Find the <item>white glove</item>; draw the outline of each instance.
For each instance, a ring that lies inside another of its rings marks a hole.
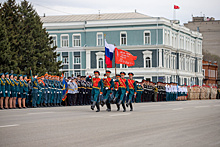
[[[59,93],[58,91],[57,93]]]
[[[128,94],[129,93],[126,93],[126,97]]]
[[[37,78],[37,76],[34,77]]]
[[[116,79],[113,79],[114,82]]]
[[[82,93],[85,94],[85,92]]]
[[[6,90],[5,93],[8,93]]]
[[[11,95],[11,90],[10,93]]]
[[[117,89],[114,90],[117,91]]]
[[[106,87],[105,89],[108,90],[110,88]]]
[[[50,91],[47,92],[50,93]]]
[[[136,97],[136,94],[134,94],[134,97]]]
[[[17,93],[20,94],[20,92]]]
[[[0,93],[1,94],[2,94],[2,90]]]
[[[100,97],[102,95],[100,92]]]
[[[38,95],[39,97],[39,94]]]

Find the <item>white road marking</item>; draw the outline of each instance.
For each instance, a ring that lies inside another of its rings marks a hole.
[[[176,109],[171,109],[174,110],[180,110],[184,108],[174,108]]]
[[[206,108],[211,106],[208,105],[206,106],[195,106],[195,108]]]
[[[0,126],[0,128],[12,127],[19,126],[19,124],[14,124],[12,125],[8,125]]]
[[[142,107],[147,107],[158,106],[162,106],[160,105],[149,105],[147,106],[139,106]]]
[[[123,113],[125,114],[120,114],[110,115],[108,115],[112,117],[117,116],[130,115],[130,113]]]
[[[27,113],[28,115],[39,114],[44,114],[53,113],[55,112],[38,112],[36,113]]]

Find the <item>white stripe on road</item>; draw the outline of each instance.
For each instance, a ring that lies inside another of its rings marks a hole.
[[[39,114],[44,114],[53,113],[55,112],[39,112],[37,113],[27,113],[28,115]]]
[[[174,108],[176,109],[171,109],[174,110],[180,110],[184,108]]]
[[[125,114],[121,114],[109,115],[112,117],[117,116],[130,115],[130,113],[123,113]]]
[[[19,124],[14,124],[12,125],[8,125],[0,126],[0,128],[12,127],[19,126]]]
[[[147,106],[139,106],[141,107],[145,107],[158,106],[162,106],[160,105],[149,105]]]
[[[195,106],[195,108],[206,108],[211,106],[208,105],[206,106]]]

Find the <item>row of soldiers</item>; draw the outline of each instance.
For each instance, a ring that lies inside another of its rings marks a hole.
[[[45,106],[43,107],[50,106],[61,106],[63,91],[62,77],[57,76],[53,76],[46,74],[40,77],[39,78],[37,74],[35,77],[31,77],[31,79],[28,79],[26,75],[9,74],[8,72],[6,73],[1,73],[0,76],[1,76],[0,80],[0,108],[3,109],[17,109],[16,105],[18,104],[18,108],[26,108],[26,106],[35,108]]]

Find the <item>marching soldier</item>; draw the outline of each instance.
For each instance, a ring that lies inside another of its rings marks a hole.
[[[137,82],[137,94],[136,103],[140,103],[141,101],[141,96],[143,92],[143,88],[141,84],[141,82]]]
[[[6,97],[5,90],[6,80],[5,82],[5,77],[4,73],[1,73],[0,76],[1,76],[0,81],[1,79],[0,84],[0,95],[1,99],[0,104],[0,109],[4,109],[3,104],[4,98]]]
[[[93,100],[93,104],[92,104],[91,108],[93,111],[95,106],[97,107],[97,111],[95,112],[99,112],[100,111],[99,102],[98,104],[99,99],[99,95],[102,95],[103,91],[102,93],[103,89],[103,82],[101,78],[99,78],[100,74],[100,72],[98,71],[94,71],[94,73],[95,77],[93,78],[90,76],[89,75],[86,79],[86,81],[91,81],[93,86],[92,91]]]
[[[134,74],[132,73],[128,73],[129,77],[128,82],[129,91],[128,94],[126,106],[128,107],[130,104],[130,111],[134,111],[133,110],[132,102],[134,101],[133,98],[137,99],[136,98],[137,88],[136,80],[135,82],[133,79]]]
[[[113,102],[116,103],[117,109],[118,112],[120,109],[119,105],[117,103],[119,102],[119,80],[121,76],[119,75],[121,74],[116,74],[116,79],[118,82],[114,81],[113,95],[114,97]]]
[[[9,73],[5,73],[5,82],[6,80],[5,89],[5,95],[6,93],[5,102],[5,109],[8,109],[8,103],[10,95],[11,81],[9,78]]]
[[[110,98],[109,100],[110,96],[111,92],[112,94],[112,90],[114,86],[114,83],[112,78],[110,78],[111,71],[107,70],[106,72],[106,76],[108,76],[104,79],[103,80],[103,85],[104,87],[103,92],[104,100],[101,102],[102,108],[106,103],[107,107],[107,111],[109,111],[110,113],[111,109]]]
[[[119,97],[120,99],[118,103],[118,109],[120,109],[120,104],[122,104],[123,110],[124,108],[123,112],[126,112],[125,102],[127,95],[129,91],[129,88],[127,79],[125,79],[125,77],[126,73],[124,72],[120,72],[121,78],[118,78],[120,79],[115,81],[118,82],[119,82],[119,91],[120,95]]]

